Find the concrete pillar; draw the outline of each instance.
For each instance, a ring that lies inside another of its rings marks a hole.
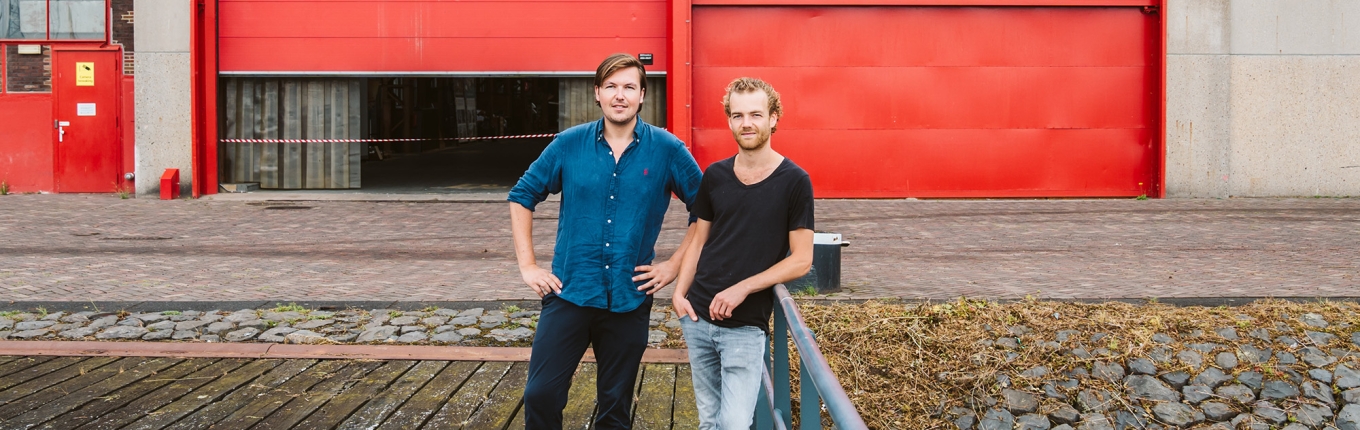
[[[1168,0],[1167,5],[1167,85],[1166,188],[1168,197],[1228,197],[1231,174],[1230,110],[1229,99],[1229,45],[1230,25],[1228,0]]]
[[[1167,7],[1167,190],[1170,197],[1360,196],[1360,0],[1169,0]]]
[[[1231,99],[1232,125],[1231,194],[1244,196],[1360,196],[1360,0],[1233,0],[1231,6]]]
[[[135,89],[136,118],[135,139],[136,193],[141,197],[155,198],[159,196],[159,177],[166,168],[180,168],[181,196],[190,195],[190,179],[192,175],[191,71],[190,50],[190,0],[133,0],[137,16],[134,31],[137,48],[135,59],[136,82]]]

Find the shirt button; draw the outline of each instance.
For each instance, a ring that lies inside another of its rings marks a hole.
[[[610,199],[614,199],[614,196],[610,196]]]
[[[611,267],[609,265],[604,265],[606,266],[603,268],[608,269]]]
[[[617,173],[615,173],[612,175],[616,177],[617,175]]]
[[[611,245],[608,243],[606,243],[605,246],[608,247]]]
[[[607,223],[612,223],[612,220],[607,220]]]

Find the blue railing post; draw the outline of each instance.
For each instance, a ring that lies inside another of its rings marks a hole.
[[[806,365],[800,360],[799,366],[800,372],[800,429],[804,430],[817,429],[821,429],[821,401]]]
[[[775,285],[774,324],[772,328],[773,346],[765,355],[766,369],[763,374],[753,428],[760,430],[787,430],[792,425],[789,348],[790,339],[799,349],[800,388],[800,428],[806,430],[820,428],[822,404],[824,399],[835,428],[851,430],[868,430],[866,426],[833,373],[815,340],[815,336],[805,323],[795,302],[783,284]]]
[[[771,368],[773,373],[774,407],[782,413],[780,418],[787,428],[792,426],[789,347],[788,346],[788,324],[783,311],[779,306],[775,306],[775,315],[772,332],[773,336],[773,364]]]

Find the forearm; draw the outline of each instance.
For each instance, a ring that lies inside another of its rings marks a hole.
[[[684,242],[688,242],[688,246],[683,244],[684,252],[680,261],[680,271],[678,276],[674,293],[675,297],[686,297],[687,293],[693,282],[697,272],[697,267],[707,234],[707,228],[700,229],[700,223],[705,221],[700,221],[691,224]]]
[[[750,277],[733,286],[737,288],[742,288],[749,294],[770,288],[774,285],[794,280],[808,273],[811,266],[812,260],[810,255],[805,256],[795,252],[768,269]]]
[[[689,225],[680,245],[675,251],[670,258],[670,261],[683,262],[690,250],[695,247],[694,245],[697,226],[697,222]]]
[[[519,268],[528,267],[537,265],[533,244],[532,232],[533,224],[533,212],[518,203],[510,202],[510,206],[512,230],[515,253]]]

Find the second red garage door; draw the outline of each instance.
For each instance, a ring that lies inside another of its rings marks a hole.
[[[785,114],[773,139],[774,147],[811,172],[818,197],[1057,197],[1157,195],[1159,171],[1160,27],[1156,16],[1136,7],[749,7],[699,6],[693,12],[693,84],[694,152],[702,167],[736,152],[721,106],[724,85],[737,76],[761,77],[783,94]]]

